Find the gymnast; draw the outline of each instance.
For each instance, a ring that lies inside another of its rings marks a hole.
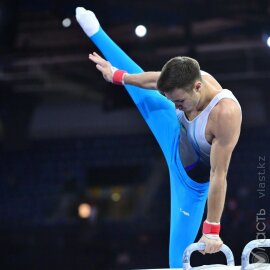
[[[202,253],[214,253],[219,251],[223,243],[220,237],[220,223],[225,201],[227,185],[227,173],[232,153],[239,139],[242,119],[241,108],[236,98],[230,90],[222,88],[215,78],[208,73],[201,70],[198,62],[194,59],[184,56],[178,56],[171,59],[164,65],[161,71],[145,72],[116,45],[102,29],[94,13],[79,6],[76,10],[76,19],[86,34],[103,54],[105,59],[94,52],[89,55],[89,59],[94,62],[106,81],[124,86],[158,142],[165,157],[169,169],[171,196],[171,212],[169,258],[170,268],[182,268],[182,255],[186,247],[194,242],[202,221],[205,206],[207,200],[207,217],[203,224],[202,235],[199,241],[205,243],[206,247]]]

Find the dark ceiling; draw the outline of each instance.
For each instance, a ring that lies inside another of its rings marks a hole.
[[[269,50],[263,41],[263,35],[270,34],[270,1],[266,0],[243,1],[239,0],[169,0],[165,1],[153,0],[144,1],[140,0],[133,1],[115,0],[85,1],[34,1],[2,1],[0,5],[0,30],[1,42],[0,83],[2,96],[11,95],[29,95],[39,99],[46,99],[60,97],[85,98],[92,102],[99,102],[103,100],[108,86],[102,79],[92,64],[88,60],[88,53],[96,49],[78,26],[74,16],[76,6],[83,6],[94,11],[99,19],[102,26],[119,45],[146,70],[159,70],[167,59],[177,55],[188,55],[197,58],[201,64],[202,68],[214,74],[220,81],[266,81],[270,76],[270,54]],[[137,24],[144,24],[148,30],[148,35],[143,38],[136,37],[133,30]],[[61,21],[66,17],[71,17],[72,23],[69,28],[64,28]]]

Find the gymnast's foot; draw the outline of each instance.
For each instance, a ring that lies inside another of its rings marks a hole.
[[[88,37],[90,37],[95,34],[99,30],[100,26],[99,22],[93,12],[82,7],[77,7],[76,10],[76,18],[78,22]]]

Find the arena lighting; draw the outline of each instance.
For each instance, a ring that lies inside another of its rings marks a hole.
[[[146,35],[147,31],[146,27],[142,25],[138,25],[135,29],[135,34],[139,37],[144,37]]]
[[[121,200],[121,194],[118,192],[113,192],[111,195],[111,199],[115,202],[117,202]]]
[[[92,210],[91,206],[87,203],[83,203],[79,205],[78,209],[78,213],[79,217],[83,219],[87,219],[91,216],[92,212]]]
[[[266,42],[268,47],[270,47],[270,37],[269,35]]]
[[[68,18],[64,18],[66,19],[63,19],[62,23],[63,27],[67,28],[70,27],[71,23],[71,20]]]
[[[263,33],[262,35],[262,39],[263,43],[265,43],[269,48],[270,46],[270,37],[269,33]]]

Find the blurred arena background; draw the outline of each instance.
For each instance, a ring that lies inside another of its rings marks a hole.
[[[239,265],[241,251],[246,243],[253,239],[269,237],[270,225],[269,211],[270,199],[269,181],[270,147],[270,87],[270,0],[264,0],[138,0],[134,1],[114,0],[84,1],[40,0],[9,1],[1,0],[0,5],[0,235],[1,269],[81,269],[96,270],[168,267],[169,207],[169,183],[167,167],[157,143],[122,87],[107,84],[88,60],[88,53],[96,50],[76,22],[74,15],[76,6],[82,6],[95,12],[103,27],[118,44],[145,70],[159,70],[169,58],[179,55],[187,55],[198,59],[202,69],[214,75],[224,87],[232,90],[241,103],[243,111],[243,125],[241,137],[232,159],[228,179],[228,191],[222,222],[223,227],[221,236],[226,244],[231,247]],[[193,265],[226,262],[221,254],[203,256],[197,253],[193,258]],[[148,31],[144,37],[137,37],[134,31],[137,25],[144,25]]]

